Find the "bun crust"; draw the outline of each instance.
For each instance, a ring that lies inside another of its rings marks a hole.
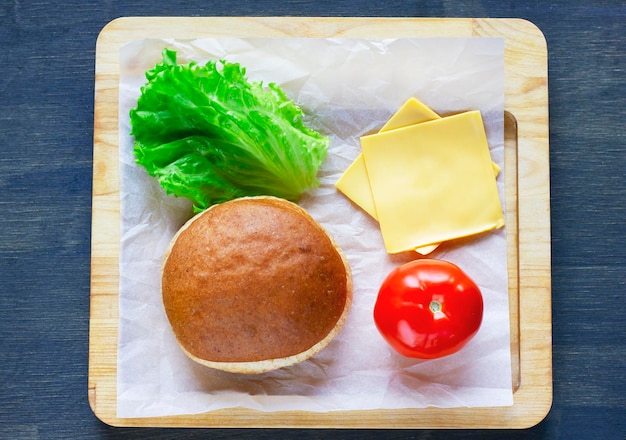
[[[192,360],[212,368],[239,373],[261,373],[301,362],[322,350],[339,332],[345,323],[352,299],[352,281],[349,265],[341,250],[327,232],[306,211],[295,204],[279,198],[262,196],[242,198],[216,205],[192,218],[176,234],[165,253],[162,269],[162,294],[166,314],[179,344]]]

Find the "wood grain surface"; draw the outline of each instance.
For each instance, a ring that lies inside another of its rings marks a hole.
[[[382,3],[353,0],[266,0],[157,2],[144,0],[65,0],[16,0],[0,2],[0,311],[0,439],[250,439],[353,440],[372,437],[379,439],[594,439],[623,440],[626,436],[626,374],[626,310],[624,306],[626,254],[626,145],[622,129],[626,115],[626,35],[624,28],[626,9],[623,0],[524,1],[476,0],[471,2],[390,0]],[[530,429],[287,429],[248,429],[114,428],[99,421],[88,404],[88,380],[94,108],[96,41],[103,28],[117,17],[174,16],[396,17],[401,18],[516,17],[532,21],[544,33],[548,45],[550,140],[550,192],[552,291],[553,405],[545,419]]]
[[[237,17],[229,18],[179,18],[123,18],[110,23],[101,33],[97,43],[95,93],[92,252],[92,272],[89,381],[89,400],[96,415],[106,422],[116,426],[215,427],[281,427],[380,428],[524,428],[540,423],[552,404],[551,300],[550,249],[547,51],[543,35],[533,24],[522,20],[482,19],[272,18]],[[507,112],[506,185],[508,256],[510,262],[512,345],[515,379],[514,405],[510,407],[366,411],[342,411],[330,413],[311,413],[291,411],[265,412],[235,408],[194,415],[122,420],[116,416],[116,408],[119,242],[118,110],[119,50],[124,43],[140,39],[165,37],[183,39],[232,36],[236,35],[252,37],[352,37],[382,38],[451,36],[460,37],[496,36],[505,38],[505,108]]]

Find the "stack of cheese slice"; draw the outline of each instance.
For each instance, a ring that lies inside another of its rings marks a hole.
[[[335,184],[338,189],[379,222],[387,253],[396,253],[413,250],[425,255],[431,252],[442,242],[487,231],[504,226],[503,212],[494,175],[498,175],[499,167],[492,162],[480,111],[471,111],[442,118],[418,100],[411,98],[394,114],[378,133],[361,137],[362,152]]]

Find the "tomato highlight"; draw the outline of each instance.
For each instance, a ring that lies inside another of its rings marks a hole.
[[[478,331],[481,325],[483,316],[483,300],[481,292],[476,283],[456,265],[447,261],[430,259],[420,259],[402,265],[392,270],[380,287],[373,314],[375,323],[380,333],[390,346],[403,356],[421,359],[433,359],[443,357],[459,351]]]

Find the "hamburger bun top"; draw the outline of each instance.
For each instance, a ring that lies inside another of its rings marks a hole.
[[[352,299],[352,283],[349,265],[341,250],[325,230],[304,209],[293,203],[278,198],[262,196],[241,198],[213,206],[189,220],[176,234],[165,253],[162,269],[162,292],[165,311],[179,345],[191,359],[209,367],[226,371],[251,374],[264,372],[301,362],[322,350],[339,332],[345,322]]]

